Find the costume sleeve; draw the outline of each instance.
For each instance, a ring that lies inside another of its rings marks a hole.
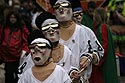
[[[25,58],[22,63],[22,64],[19,65],[18,70],[18,77],[20,78],[25,71],[35,65],[34,64],[34,63],[31,57],[31,53],[26,57]]]
[[[32,79],[32,74],[31,76],[32,68],[30,68],[26,70],[19,79],[18,82],[19,83],[33,83],[31,79]]]
[[[87,53],[91,53],[91,54],[95,55],[97,60],[96,63],[93,64],[98,64],[100,60],[103,57],[104,51],[103,47],[101,45],[97,39],[97,37],[95,36],[94,32],[90,29],[88,27],[85,27],[85,26],[82,27],[84,28],[84,32],[81,33],[82,34],[82,33],[86,33],[80,37],[84,37],[84,40],[86,40],[86,41],[83,41],[81,45],[83,45],[82,48],[86,48],[82,50],[81,54],[82,53],[81,56],[86,55]],[[94,61],[94,58],[93,61]],[[82,31],[82,30],[81,30]],[[84,45],[83,45],[84,44]]]
[[[94,63],[95,65],[99,63],[101,59],[104,55],[104,50],[102,46],[99,42],[93,31],[90,32],[93,34],[90,34],[90,39],[91,37],[90,41],[92,46],[93,54],[96,55],[97,61],[98,62]],[[93,61],[94,61],[94,60],[93,59]]]
[[[18,83],[28,83],[26,80],[25,76],[23,75],[18,81]]]

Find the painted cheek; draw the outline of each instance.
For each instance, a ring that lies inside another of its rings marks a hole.
[[[42,52],[43,57],[46,53],[46,50],[44,48],[42,51]]]
[[[32,58],[34,59],[36,55],[34,54],[32,54]]]

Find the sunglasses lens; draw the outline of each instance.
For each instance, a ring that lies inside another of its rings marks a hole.
[[[54,23],[50,25],[53,29],[58,29],[59,28],[59,24],[58,23]]]
[[[45,47],[46,45],[46,43],[43,43],[39,44],[35,44],[39,47]]]
[[[57,23],[50,23],[52,24],[48,24],[42,27],[42,30],[45,31],[49,30],[51,28],[55,29],[59,29],[59,24]]]
[[[69,7],[71,8],[71,5],[69,3],[65,2],[61,3],[59,3],[53,6],[54,9],[58,9],[60,7],[70,8]]]
[[[37,48],[45,49],[43,48],[47,48],[51,49],[51,45],[50,47],[47,43],[36,43],[29,45],[29,49],[33,49],[37,46],[39,47]]]
[[[45,31],[49,29],[51,27],[49,26],[43,26],[42,29],[42,31]]]
[[[80,12],[81,17],[83,14],[83,12]]]
[[[38,48],[42,48],[40,49],[46,48],[46,45],[48,44],[44,43],[42,44],[37,44]]]
[[[61,6],[67,8],[71,8],[71,5],[68,3],[65,2],[61,4]]]
[[[79,15],[76,13],[74,13],[73,16],[76,17]]]
[[[47,44],[45,43],[42,43],[38,44],[31,44],[29,47],[30,49],[34,49],[36,45],[37,46],[39,47],[37,48],[46,48]]]
[[[81,12],[74,12],[73,15],[75,17],[80,16],[78,15],[82,16],[83,14],[83,12],[79,11]]]
[[[57,4],[53,6],[54,9],[58,9],[60,6],[60,4]]]
[[[60,5],[64,7],[66,7],[70,4],[66,3],[61,3]]]

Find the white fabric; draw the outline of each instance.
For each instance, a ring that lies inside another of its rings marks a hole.
[[[3,64],[0,64],[0,83],[5,83],[5,74],[4,76],[5,72],[4,67],[5,67],[5,63],[1,63]]]
[[[71,62],[72,54],[68,47],[64,45],[64,56],[63,57],[57,64],[61,66],[65,69],[68,74],[71,69],[71,68],[75,68],[70,64],[74,64],[72,63]]]
[[[32,68],[30,68],[27,70],[26,71],[23,75],[19,80],[18,83],[71,83],[71,79],[70,78],[66,72],[63,68],[57,65],[55,68],[55,69],[49,77],[43,81],[42,82],[35,78],[32,72]]]
[[[92,51],[96,50],[96,51],[100,53],[96,53],[100,55],[97,55],[99,58],[103,56],[104,51],[102,47],[98,41],[95,35],[92,30],[91,30],[87,27],[83,26],[85,25],[80,25],[76,24],[76,27],[74,32],[72,36],[66,41],[65,41],[62,39],[60,39],[60,43],[69,47],[69,48],[72,52],[73,53],[72,60],[73,66],[79,68],[79,61],[82,53],[83,54],[88,53],[89,49],[88,41],[92,41],[89,43],[91,43]],[[92,69],[92,65],[90,65],[86,71],[84,73],[84,79],[88,79],[90,77]],[[99,51],[98,49],[99,45],[102,49],[102,51]],[[96,43],[97,41],[98,43],[98,44]]]
[[[32,61],[31,54],[30,54],[25,58],[25,60],[23,60],[22,64],[19,66],[18,70],[20,73],[18,75],[19,79],[25,71],[29,68],[30,68],[34,66],[34,63],[33,60]],[[22,68],[24,66],[24,68]],[[24,65],[25,65],[25,66]]]

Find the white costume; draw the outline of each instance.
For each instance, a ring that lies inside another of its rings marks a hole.
[[[71,60],[72,56],[71,52],[68,47],[64,45],[64,56],[63,57],[57,64],[61,66],[65,69],[67,73],[69,73],[71,66],[72,68],[71,64]]]
[[[75,68],[71,66],[71,60],[72,56],[71,52],[68,47],[64,45],[64,54],[63,58],[56,64],[62,66],[66,71],[68,74],[69,72],[72,68]],[[19,79],[22,74],[23,73],[29,68],[32,68],[30,67],[34,66],[34,64],[31,57],[31,54],[29,54],[26,58],[24,62],[22,62],[24,63],[20,65],[19,69],[20,73],[19,74],[18,73]]]
[[[19,73],[18,74],[19,79],[23,73],[29,68],[33,67],[34,65],[34,63],[31,57],[31,54],[30,54],[26,57],[25,58],[20,66],[19,65],[18,71]]]
[[[43,81],[42,82],[35,78],[32,72],[32,68],[27,69],[23,75],[19,80],[18,83],[71,83],[71,79],[70,78],[66,72],[63,68],[57,65],[52,73],[48,78]]]
[[[89,53],[91,51],[97,55],[98,58],[98,62],[103,55],[104,50],[103,49],[99,42],[98,41],[95,35],[92,31],[93,30],[91,30],[83,25],[80,25],[76,24],[75,30],[72,36],[66,41],[65,41],[61,39],[60,38],[60,43],[65,45],[69,47],[69,48],[72,52],[73,53],[72,58],[72,62],[70,63],[74,63],[72,65],[77,68],[79,68],[79,64],[81,55],[84,54]],[[91,64],[86,71],[84,73],[84,77],[82,78],[87,79],[90,77],[92,69],[91,67],[93,66]]]

